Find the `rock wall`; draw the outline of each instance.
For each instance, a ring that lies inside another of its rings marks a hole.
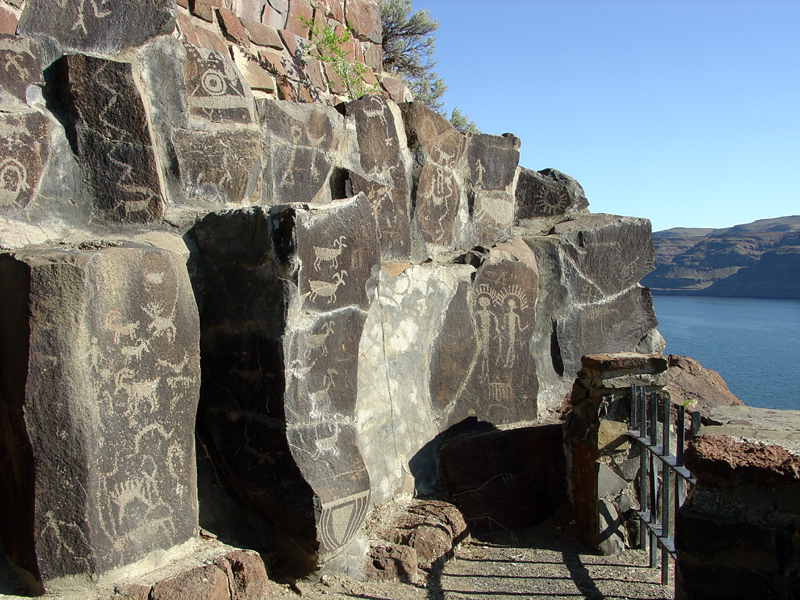
[[[306,96],[300,71],[284,74],[296,93],[259,87],[253,57],[270,51],[275,27],[287,58],[304,26],[300,16],[351,24],[365,61],[379,47],[374,5],[362,2],[238,2],[148,3],[114,0],[92,10],[79,0],[54,3],[30,0],[1,5],[3,23],[15,23],[17,34],[0,37],[0,166],[0,244],[3,249],[2,366],[1,439],[10,459],[0,496],[7,514],[22,514],[18,525],[2,524],[4,548],[15,564],[49,587],[62,575],[93,576],[183,541],[197,529],[192,432],[196,426],[221,481],[249,507],[247,516],[306,568],[358,573],[367,551],[361,524],[375,505],[441,490],[437,449],[454,434],[487,424],[504,429],[551,420],[568,394],[583,354],[620,351],[661,352],[650,295],[637,281],[652,268],[653,251],[648,220],[588,213],[585,193],[575,180],[555,170],[535,172],[518,167],[520,140],[513,135],[459,134],[443,117],[392,92],[336,104],[337,92],[322,83]],[[68,531],[75,539],[69,561],[47,540]],[[50,490],[71,480],[58,511],[50,510]]]

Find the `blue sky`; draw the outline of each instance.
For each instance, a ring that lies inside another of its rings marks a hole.
[[[436,70],[449,87],[444,99],[448,111],[455,105],[487,133],[512,132],[522,139],[520,165],[533,169],[556,168],[574,177],[584,186],[592,211],[650,218],[654,231],[674,227],[725,227],[758,219],[800,214],[800,0],[527,0],[413,0],[413,10],[426,9],[440,24],[436,34]]]

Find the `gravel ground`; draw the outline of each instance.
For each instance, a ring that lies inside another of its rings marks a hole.
[[[274,584],[273,597],[337,600],[351,598],[362,598],[372,600],[467,600],[490,598],[495,600],[556,599],[665,599],[674,599],[674,571],[671,565],[670,586],[660,586],[660,570],[649,569],[647,556],[639,550],[630,550],[615,556],[597,556],[583,541],[577,526],[570,520],[554,518],[528,530],[514,532],[502,531],[473,534],[472,539],[459,547],[455,558],[442,565],[435,565],[426,573],[427,577],[418,585],[385,583],[357,582],[341,577],[325,577],[323,582],[298,581],[291,585]]]
[[[527,530],[512,532],[504,530],[476,533],[458,547],[455,558],[424,571],[419,584],[360,582],[344,577],[325,576],[322,581],[302,580],[290,583],[270,583],[270,598],[289,600],[309,599],[340,600],[355,598],[374,600],[469,600],[488,598],[495,600],[560,599],[623,600],[674,599],[673,585],[661,587],[659,569],[649,569],[647,557],[639,550],[630,550],[618,555],[606,557],[596,555],[584,541],[570,511],[564,510],[551,519]],[[0,585],[0,598],[19,598],[3,595],[15,591]],[[68,598],[57,593],[46,598]],[[0,582],[6,579],[0,564]],[[87,595],[68,596],[85,600]],[[674,573],[671,567],[670,582],[674,582]]]

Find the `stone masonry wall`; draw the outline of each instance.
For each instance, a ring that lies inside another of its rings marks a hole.
[[[145,558],[194,536],[198,526],[192,433],[196,430],[221,484],[249,508],[243,517],[307,570],[326,569],[359,575],[366,552],[364,518],[378,505],[442,490],[437,449],[455,432],[486,425],[504,430],[554,420],[585,355],[609,352],[659,353],[663,348],[649,293],[637,283],[652,268],[653,251],[648,220],[589,213],[585,194],[576,180],[553,169],[537,172],[518,167],[520,140],[512,135],[462,134],[380,74],[380,31],[375,4],[359,0],[188,2],[2,0],[0,13],[0,239],[3,294],[0,298],[0,441],[10,460],[0,470],[3,513],[20,515],[18,522],[0,521],[4,552],[47,590],[65,576],[85,579]],[[335,26],[347,24],[357,32],[353,49],[380,78],[386,92],[344,102],[312,54],[297,54],[307,32],[300,16]],[[50,491],[64,488],[55,508]]]

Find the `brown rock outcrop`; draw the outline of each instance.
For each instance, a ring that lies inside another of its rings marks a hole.
[[[718,406],[744,406],[743,402],[731,393],[722,377],[715,371],[703,368],[696,360],[688,357],[673,355],[669,355],[668,362],[668,383],[666,388],[673,403],[678,405],[690,403],[695,400],[688,408],[693,411],[699,411],[704,419],[708,419],[709,409]]]

